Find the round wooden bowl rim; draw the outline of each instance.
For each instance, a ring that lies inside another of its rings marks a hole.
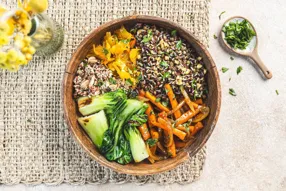
[[[160,17],[144,15],[133,15],[130,16],[114,20],[106,23],[93,30],[89,35],[84,38],[71,57],[69,62],[66,68],[62,83],[62,103],[64,111],[64,119],[70,130],[77,141],[92,158],[96,160],[100,164],[118,172],[127,174],[136,175],[148,175],[155,174],[170,170],[176,167],[183,162],[196,154],[205,144],[209,138],[212,133],[214,129],[219,116],[221,103],[221,89],[219,77],[215,64],[210,54],[203,44],[195,37],[193,35],[191,32],[177,24],[166,19]],[[186,149],[177,155],[177,161],[173,163],[169,161],[168,165],[167,165],[162,168],[149,168],[145,170],[141,171],[136,171],[132,169],[124,168],[123,169],[124,165],[116,164],[118,163],[108,161],[101,155],[94,155],[86,145],[82,141],[76,134],[76,127],[72,126],[70,119],[68,115],[68,110],[65,104],[65,98],[64,94],[66,86],[66,79],[68,75],[72,74],[69,67],[71,66],[75,57],[80,54],[80,50],[85,46],[92,34],[97,33],[104,28],[109,27],[118,23],[122,21],[127,21],[138,20],[142,19],[150,21],[155,21],[171,25],[176,29],[179,29],[187,34],[197,43],[208,58],[211,65],[211,69],[213,69],[214,75],[217,81],[218,98],[216,102],[217,107],[214,119],[210,124],[210,129],[196,149],[191,151],[191,155],[190,157]],[[178,159],[178,157],[182,157]]]

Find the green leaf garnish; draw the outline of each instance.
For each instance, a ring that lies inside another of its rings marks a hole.
[[[156,98],[155,102],[160,102],[161,98]]]
[[[169,77],[170,75],[170,73],[169,72],[165,72],[163,75],[163,79],[165,79]]]
[[[164,67],[168,67],[170,65],[165,61],[161,61],[160,64],[160,66]]]
[[[278,90],[275,90],[276,94],[279,95],[279,94]]]
[[[116,84],[116,80],[114,78],[110,78],[109,81],[111,84]]]
[[[127,85],[132,86],[133,84],[133,82],[129,79],[128,79],[125,81]]]
[[[97,86],[100,87],[105,83],[101,80],[98,80]]]
[[[162,101],[162,104],[167,107],[168,106],[168,102],[164,101]]]
[[[229,69],[230,68],[222,67],[222,72],[224,73],[228,71]]]
[[[150,41],[152,38],[152,34],[153,36],[152,30],[148,30],[148,34],[144,36],[143,40],[141,42],[145,43]]]
[[[128,44],[130,41],[130,39],[122,39],[121,41],[126,44]]]
[[[243,69],[240,65],[237,69],[237,76]]]
[[[106,48],[103,48],[103,52],[106,56],[109,52]]]
[[[146,140],[146,142],[150,147],[155,146],[158,140],[156,139],[148,138],[150,139]]]
[[[230,88],[229,90],[229,94],[233,96],[236,96],[237,95],[233,88]]]
[[[216,39],[217,39],[217,37],[214,33],[213,38]]]
[[[179,40],[176,45],[177,50],[178,49],[181,49],[182,47],[182,42],[183,41]]]
[[[233,48],[235,49],[239,49],[243,50],[247,47],[254,36],[256,36],[256,34],[251,25],[247,20],[243,20],[241,21],[229,22],[228,25],[226,25],[224,26],[222,31],[223,31],[225,36],[224,38],[227,43]]]
[[[227,11],[222,11],[224,12],[221,12],[219,16],[219,20],[221,20],[221,16]]]
[[[172,36],[176,36],[177,32],[176,30],[172,30],[171,33]]]

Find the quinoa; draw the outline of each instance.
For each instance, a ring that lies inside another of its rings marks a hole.
[[[76,98],[84,96],[90,96],[103,94],[106,92],[112,91],[116,90],[120,88],[124,90],[128,90],[129,86],[125,84],[122,80],[113,75],[112,71],[110,70],[100,63],[100,60],[94,57],[90,57],[85,59],[79,64],[73,83],[74,81],[74,98]]]
[[[207,93],[207,86],[205,76],[207,71],[203,63],[202,59],[190,45],[174,31],[170,31],[153,25],[149,25],[138,23],[131,29],[131,33],[136,37],[136,46],[141,49],[141,53],[137,59],[137,70],[141,72],[141,78],[137,86],[138,89],[142,89],[150,92],[168,104],[167,96],[164,88],[164,84],[168,83],[173,86],[174,94],[181,95],[179,87],[182,85],[189,94],[192,99],[201,98],[205,98]]]

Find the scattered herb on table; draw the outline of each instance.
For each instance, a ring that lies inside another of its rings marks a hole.
[[[256,36],[256,34],[251,25],[248,21],[244,20],[240,22],[239,21],[233,22],[229,22],[228,25],[225,25],[222,31],[224,32],[225,36],[224,38],[229,45],[233,48],[235,49],[239,49],[243,50],[247,47],[254,36]]]
[[[214,33],[213,38],[216,39],[217,39],[217,37]]]
[[[219,20],[221,20],[221,16],[224,14],[225,14],[226,11],[222,11],[224,12],[221,12],[219,16]]]
[[[230,60],[232,60],[233,62],[234,59],[231,55]]]
[[[276,94],[279,95],[279,94],[278,90],[275,90]]]
[[[229,81],[231,81],[231,77],[230,76]]]
[[[233,96],[236,96],[237,95],[233,88],[230,88],[229,90],[229,94]]]
[[[224,73],[228,71],[229,69],[230,68],[222,67],[222,72]]]
[[[240,65],[237,69],[237,76],[243,69]]]

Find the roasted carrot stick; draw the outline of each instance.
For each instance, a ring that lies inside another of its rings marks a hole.
[[[149,99],[150,101],[151,102],[161,110],[167,112],[171,111],[161,103],[158,101],[156,101],[156,97],[149,92],[147,91],[145,95],[145,97]]]
[[[193,111],[194,113],[196,107],[197,108],[198,108],[198,104],[195,103],[191,101],[187,93],[183,87],[182,85],[180,88],[181,92],[183,95],[188,106],[190,107],[191,111]]]
[[[190,126],[190,132],[191,136],[197,135],[195,134],[204,127],[202,123],[200,122],[199,122],[194,125],[196,126]]]
[[[139,96],[145,97],[146,92],[144,90],[140,90],[139,92]]]
[[[146,149],[148,154],[150,158],[156,161],[157,160],[162,160],[162,157],[158,156],[153,154],[150,149],[148,144],[146,144]]]
[[[149,126],[150,128],[151,137],[154,139],[158,139],[157,140],[159,139],[159,134],[155,129],[154,127]]]
[[[148,120],[152,125],[155,121],[156,123],[156,117],[152,107],[151,104],[148,103],[148,107],[145,112],[146,113],[148,117]]]
[[[174,108],[166,114],[169,115],[171,115],[176,112],[179,111],[180,111],[180,109],[184,106],[185,102],[185,100],[184,100],[178,104],[176,108]]]
[[[165,84],[165,88],[169,99],[173,110],[178,106],[178,103],[174,93],[171,86],[169,85],[171,84]],[[181,113],[179,109],[175,111],[174,110],[174,115],[176,119],[180,117],[181,115]]]
[[[176,147],[174,142],[172,142],[171,146],[167,148],[168,153],[172,158],[175,157],[176,157]]]
[[[146,140],[150,138],[150,134],[146,123],[142,125],[138,128],[141,134],[143,139]]]
[[[176,148],[182,148],[186,146],[186,142],[179,141],[175,141],[175,144]]]
[[[151,164],[155,163],[155,160],[150,157],[148,157],[148,159]]]
[[[201,105],[203,104],[203,102],[201,98],[199,100],[198,98],[195,102],[196,104]]]
[[[157,150],[160,151],[163,155],[167,155],[167,152],[159,140],[157,143],[158,144],[156,144],[159,149]]]
[[[201,111],[198,109],[197,108],[194,112],[190,111],[187,112],[183,114],[180,118],[176,120],[176,127],[181,124],[182,124],[186,122],[193,117],[199,113]]]
[[[166,145],[166,147],[170,147],[173,141],[173,134],[172,127],[170,122],[160,117],[158,119],[158,124],[157,124],[160,129],[161,127],[164,131],[164,141]]]
[[[186,133],[186,128],[182,125],[178,125],[176,128],[182,131],[185,131]]]
[[[184,140],[187,134],[184,132],[176,128],[173,128],[173,134],[177,136],[179,139]]]

